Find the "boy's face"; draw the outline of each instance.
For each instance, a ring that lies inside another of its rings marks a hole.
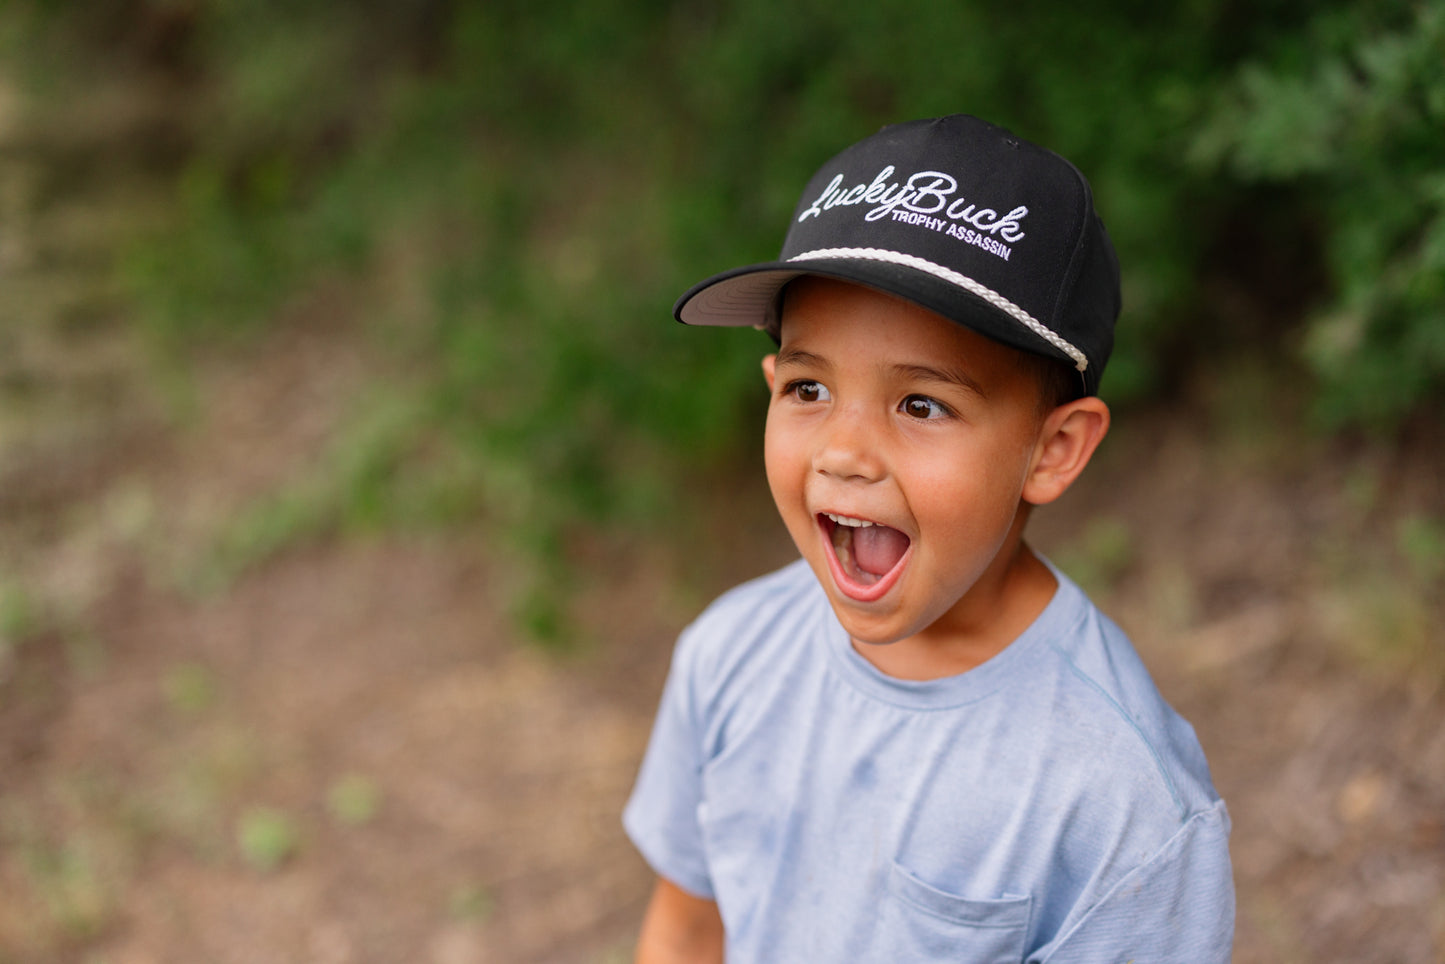
[[[780,351],[763,363],[772,390],[764,444],[769,487],[790,534],[823,586],[842,625],[860,643],[891,643],[923,633],[944,637],[977,631],[991,609],[981,598],[1004,586],[1016,561],[1024,513],[1020,511],[1026,481],[1034,465],[1044,420],[1037,381],[1019,364],[1012,350],[918,306],[859,286],[809,276],[790,285],[783,309]]]

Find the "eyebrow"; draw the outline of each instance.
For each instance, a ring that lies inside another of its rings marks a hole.
[[[793,347],[783,347],[777,353],[774,365],[795,365],[826,368],[831,367],[823,357],[814,353]]]
[[[916,364],[894,364],[887,369],[892,376],[905,380],[935,382],[954,386],[982,398],[987,398],[987,394],[979,383],[965,372],[956,368],[939,368]],[[782,347],[776,355],[775,366],[798,366],[825,369],[832,367],[825,357],[796,347]]]
[[[891,370],[896,375],[906,379],[939,382],[955,386],[976,395],[981,398],[986,398],[987,394],[978,382],[966,373],[955,368],[937,368],[921,365],[901,364],[892,366]]]

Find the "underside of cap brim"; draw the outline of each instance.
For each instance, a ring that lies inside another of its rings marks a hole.
[[[1023,351],[1054,358],[1084,372],[1086,384],[1092,385],[1086,357],[1077,349],[1057,337],[1049,338],[1045,328],[1015,307],[1013,314],[998,305],[999,298],[981,287],[983,294],[906,265],[867,258],[811,258],[801,263],[797,260],[761,263],[726,271],[694,286],[679,299],[673,311],[676,319],[688,325],[717,326],[749,326],[768,331],[776,340],[778,295],[788,282],[805,275],[815,275],[864,285],[923,307],[992,339]]]
[[[709,278],[695,285],[679,298],[674,308],[674,317],[684,324],[706,326],[748,326],[766,330],[776,327],[776,301],[781,289],[790,281],[809,272],[785,262],[770,262],[737,268]]]

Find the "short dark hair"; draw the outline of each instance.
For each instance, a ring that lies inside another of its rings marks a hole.
[[[1038,385],[1040,411],[1045,414],[1057,407],[1084,396],[1084,382],[1079,372],[1069,363],[1043,355],[1019,350],[1017,355],[1021,369],[1034,378]]]

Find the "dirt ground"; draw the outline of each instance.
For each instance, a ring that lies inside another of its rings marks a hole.
[[[318,453],[380,365],[338,298],[303,304],[258,347],[198,364],[185,418],[149,384],[124,326],[43,294],[69,285],[78,262],[45,257],[48,241],[19,237],[13,220],[0,225],[0,264],[17,292],[0,316],[0,541],[0,964],[214,962],[609,964],[626,960],[650,879],[617,822],[646,737],[674,633],[716,590],[791,558],[759,475],[744,465],[724,484],[698,485],[699,546],[670,546],[646,533],[599,549],[575,601],[589,628],[574,652],[553,654],[521,640],[504,614],[512,579],[484,529],[312,541],[232,578],[209,574],[207,546],[253,499],[314,471]],[[1238,964],[1445,964],[1445,642],[1439,629],[1445,467],[1440,426],[1420,426],[1399,443],[1317,442],[1280,429],[1244,385],[1199,386],[1157,412],[1133,413],[1079,489],[1035,520],[1035,542],[1083,581],[1132,635],[1167,696],[1195,724],[1234,819]],[[14,167],[0,173],[0,204],[28,175]],[[71,322],[35,326],[31,313],[55,311]],[[45,230],[64,233],[68,210],[62,207]]]

